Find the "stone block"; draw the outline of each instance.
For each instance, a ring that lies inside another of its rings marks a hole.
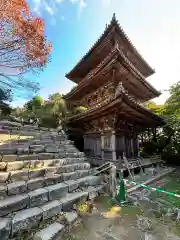
[[[0,150],[0,154],[3,155],[11,155],[16,153],[17,152],[17,148],[1,148]]]
[[[9,240],[10,236],[11,228],[11,219],[9,218],[0,218],[0,239],[3,240]]]
[[[32,180],[27,181],[27,189],[32,191],[33,190],[40,188],[41,188],[45,185],[45,181],[44,177],[39,177],[41,178],[30,179]]]
[[[29,171],[27,170],[22,169],[24,170],[11,171],[10,178],[11,181],[13,182],[13,181],[28,180],[29,178]]]
[[[69,227],[70,227],[75,223],[78,218],[78,216],[76,212],[74,211],[72,212],[66,212],[65,215],[65,219],[66,223],[68,226]]]
[[[0,172],[0,183],[3,183],[9,180],[10,174],[9,172]]]
[[[102,184],[96,187],[97,190],[99,194],[104,194],[106,192],[107,184],[105,183],[103,184]]]
[[[9,121],[10,120],[1,120],[0,123],[1,126],[2,124],[3,128],[6,126],[13,126],[20,127],[23,125],[21,123]]]
[[[57,173],[65,173],[74,172],[76,168],[76,164],[68,164],[70,165],[65,165],[61,166],[58,170],[57,168]]]
[[[46,167],[45,170],[46,174],[50,174],[54,173],[59,172],[59,167],[55,166],[50,166],[52,167]]]
[[[79,151],[74,147],[66,146],[66,152],[69,153],[79,153]]]
[[[74,153],[66,152],[66,157],[72,158],[76,158],[79,157],[79,153]]]
[[[36,160],[38,156],[35,154],[30,154],[32,155],[26,154],[28,155],[19,155],[19,160]]]
[[[32,144],[37,145],[41,145],[41,140],[40,139],[36,139],[32,141]]]
[[[68,185],[68,191],[71,192],[72,192],[78,188],[78,183],[76,181],[72,180],[67,180],[69,181],[63,182]]]
[[[51,139],[44,139],[40,140],[40,143],[43,145],[49,144],[53,144],[53,140]]]
[[[93,199],[97,197],[98,195],[98,189],[96,187],[90,186],[87,188],[87,192],[89,193],[89,199]]]
[[[48,190],[44,188],[39,188],[41,189],[37,189],[28,193],[29,198],[30,202],[30,207],[33,207],[41,205],[48,201]]]
[[[85,157],[85,153],[83,152],[79,152],[79,157]]]
[[[18,157],[18,159],[20,155],[29,154],[29,148],[25,147],[18,147],[17,151]]]
[[[55,222],[55,223],[52,224],[47,227],[36,233],[33,239],[34,240],[50,240],[61,239],[61,237],[63,233],[65,228],[64,225]]]
[[[62,204],[59,200],[55,200],[53,201],[52,201],[48,203],[47,203],[40,207],[42,209],[43,213],[43,220],[49,219],[50,218],[60,213],[61,213],[62,208]]]
[[[44,177],[45,175],[45,169],[36,169],[32,170],[29,170],[29,179],[31,179],[40,177]]]
[[[63,181],[74,180],[76,180],[78,177],[78,173],[76,172],[71,172],[69,173],[62,173],[62,175]]]
[[[31,144],[29,147],[30,149],[34,149],[42,147],[44,148],[43,145],[39,144],[34,144],[36,145]]]
[[[78,163],[84,163],[85,162],[84,158],[68,158],[69,160],[69,164]]]
[[[44,147],[42,146],[43,147],[39,147],[31,149],[30,148],[30,153],[43,153],[44,151]]]
[[[17,160],[18,159],[18,155],[14,155],[16,154],[12,155],[5,155],[2,157],[2,161],[7,162],[13,162]]]
[[[62,159],[66,157],[66,156],[65,152],[61,152],[57,153],[54,153],[54,158],[57,159]]]
[[[7,129],[0,129],[0,134],[10,134],[10,131]]]
[[[39,159],[35,160],[31,160],[30,163],[30,168],[39,168],[43,166],[44,164],[42,160],[37,160]]]
[[[53,159],[54,157],[53,153],[39,153],[38,155],[38,159],[43,160],[49,159]]]
[[[58,174],[48,173],[45,177],[45,184],[46,186],[55,184],[59,183],[63,181],[62,176],[63,175]]]
[[[10,195],[17,195],[23,193],[27,191],[27,185],[25,181],[16,181],[18,182],[14,182],[7,185],[7,194]]]
[[[5,171],[7,167],[7,163],[5,162],[0,162],[0,171]]]
[[[67,165],[71,163],[72,162],[67,161],[69,160],[65,158],[60,158],[62,159],[54,159],[56,160],[56,164],[59,166]]]
[[[47,145],[45,148],[45,152],[50,153],[58,153],[59,150],[57,146],[55,145]]]
[[[40,160],[44,162],[43,163],[45,167],[54,166],[56,162],[56,159],[52,159],[48,160]]]
[[[30,168],[30,160],[26,160],[22,162],[24,163],[24,168]]]
[[[85,170],[83,169],[89,170],[90,168],[90,164],[88,163],[83,162],[85,163],[77,163],[76,166],[76,170]]]
[[[101,183],[101,177],[99,176],[88,176],[83,178],[77,179],[77,181],[79,185],[79,187],[84,187],[91,186],[100,185]]]
[[[10,213],[18,211],[24,208],[27,208],[29,205],[29,198],[27,194],[23,194],[25,195],[21,195],[9,197],[5,199],[0,201],[0,216],[4,216]]]
[[[17,161],[13,162],[8,162],[7,165],[7,171],[12,171],[19,170],[23,169],[24,165],[24,162],[22,161]]]
[[[7,195],[7,187],[5,186],[0,186],[0,200],[3,200]]]
[[[52,201],[50,200],[55,200],[65,196],[68,192],[68,185],[67,185],[63,183],[59,183],[59,184],[54,185],[46,187],[46,188],[49,192],[49,200]]]
[[[44,131],[48,131],[49,129],[45,127],[40,127],[40,130]],[[49,134],[49,133],[48,132],[48,134]]]
[[[82,178],[88,176],[89,174],[89,170],[85,170],[87,169],[83,170],[76,170],[78,177],[78,178]]]
[[[68,194],[64,197],[60,199],[60,201],[62,204],[62,210],[65,212],[71,210],[72,210],[74,204],[76,204],[80,202],[85,202],[87,200],[88,196],[88,192],[77,192],[73,193],[70,193]]]
[[[27,231],[31,229],[32,227],[37,226],[40,222],[42,218],[42,210],[40,208],[36,207],[32,208],[20,211],[15,214],[12,220],[12,236],[13,236],[18,233],[21,232]]]

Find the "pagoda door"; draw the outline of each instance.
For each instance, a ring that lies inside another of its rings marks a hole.
[[[124,151],[125,153],[125,141],[124,143],[125,139],[124,136],[120,135],[121,136],[117,136],[116,139],[116,152],[117,158],[121,157],[122,159],[123,155]]]
[[[126,137],[126,142],[125,140],[126,144],[126,157],[129,158],[133,157],[133,151],[134,153],[133,147],[133,143],[131,138]]]

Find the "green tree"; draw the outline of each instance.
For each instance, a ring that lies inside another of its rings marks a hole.
[[[172,164],[173,160],[175,164],[180,164],[180,160],[179,162],[180,156],[180,82],[177,82],[177,83],[171,86],[168,91],[170,96],[169,97],[163,106],[161,105],[156,105],[155,103],[151,102],[146,103],[145,105],[149,110],[153,111],[157,114],[161,115],[166,120],[166,124],[157,130],[156,134],[156,138],[154,138],[154,133],[151,131],[146,131],[142,134],[146,135],[146,141],[142,144],[144,149],[143,151],[149,154],[158,153],[160,153],[164,159],[168,162],[170,161]]]
[[[38,109],[39,109],[43,106],[44,102],[44,100],[39,96],[35,96],[32,100],[28,101],[25,105],[25,107],[28,111],[32,111],[34,112]]]

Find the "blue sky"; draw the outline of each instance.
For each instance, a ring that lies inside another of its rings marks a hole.
[[[91,45],[95,42],[111,19],[114,11],[119,22],[133,43],[148,62],[157,72],[147,80],[159,90],[167,89],[172,84],[180,79],[180,0],[153,0],[149,1],[141,0],[29,0],[30,7],[36,14],[44,18],[46,27],[46,34],[49,40],[51,40],[53,45],[52,60],[39,77],[40,83],[42,87],[40,95],[45,98],[50,94],[54,92],[67,93],[73,87],[73,83],[66,79],[65,75],[78,61],[87,51]],[[166,99],[167,94],[163,94],[156,102],[161,103]]]

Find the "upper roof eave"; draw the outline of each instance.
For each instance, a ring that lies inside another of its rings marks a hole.
[[[119,56],[119,55],[124,59],[125,59],[127,63],[133,70],[139,74],[142,79],[141,81],[153,94],[154,92],[154,97],[152,98],[159,97],[161,94],[161,92],[155,89],[150,83],[146,81],[143,75],[135,68],[131,62],[129,62],[127,58],[123,53],[118,47],[118,45],[116,45],[105,59],[94,69],[91,72],[95,74],[91,74],[89,75],[94,75],[94,79],[96,76],[97,68],[99,73],[99,69],[101,69],[105,67],[108,61],[110,61],[115,55]],[[87,85],[88,85],[92,82],[88,81],[87,81],[88,76],[87,76],[83,79],[82,79],[81,83],[76,86],[76,87],[64,96],[66,97],[64,98],[69,99],[74,96],[77,92],[81,91],[84,84]]]
[[[70,72],[65,75],[67,79],[74,81],[72,82],[78,83],[79,81],[74,79],[74,76],[73,76],[75,72],[82,64],[93,52],[96,48],[103,40],[108,34],[111,30],[113,26],[115,26],[119,33],[127,42],[133,49],[136,55],[143,63],[148,72],[148,75],[145,77],[147,77],[155,73],[155,71],[146,61],[138,51],[129,38],[120,25],[117,20],[115,14],[113,14],[113,17],[109,25],[107,25],[104,31],[97,41],[94,44],[89,50],[80,60]]]

